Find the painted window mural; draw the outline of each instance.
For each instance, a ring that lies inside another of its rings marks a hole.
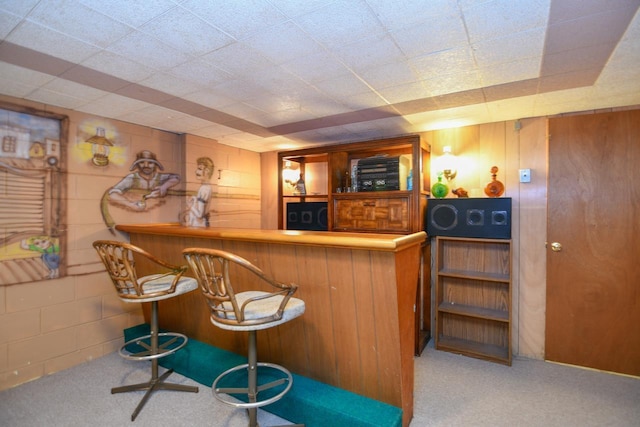
[[[68,129],[68,119],[64,116],[37,111],[26,108],[16,108],[0,104],[0,285],[19,283],[58,278],[65,274],[64,250],[66,235],[63,229],[65,209],[64,202],[64,153]]]

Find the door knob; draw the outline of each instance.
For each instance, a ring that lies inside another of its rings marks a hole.
[[[560,252],[562,249],[562,244],[558,242],[553,242],[551,245],[551,247],[552,251],[556,252]]]

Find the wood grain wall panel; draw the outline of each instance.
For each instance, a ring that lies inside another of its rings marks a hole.
[[[377,334],[376,321],[373,302],[374,300],[374,292],[373,288],[374,284],[372,272],[370,268],[359,268],[354,278],[354,290],[358,300],[358,314],[356,320],[357,324],[359,353],[362,372],[378,372],[380,368],[377,356]],[[365,393],[369,393],[373,396],[378,396],[378,391],[381,385],[379,375],[363,375],[361,379],[361,386]],[[369,252],[363,251],[350,251],[352,259],[353,265],[368,266],[372,262]]]
[[[383,256],[379,253],[371,253],[372,286],[377,290],[373,299],[374,311],[380,315],[375,317],[375,327],[377,339],[377,349],[400,347],[400,335],[398,313],[396,304],[390,304],[391,301],[397,301],[398,289],[392,284],[396,281],[394,259]],[[378,351],[379,380],[383,386],[381,400],[393,402],[398,407],[402,381],[400,370],[402,365],[400,355],[396,352]],[[415,286],[414,288],[413,298],[415,301]],[[388,276],[390,272],[394,273],[392,277]]]
[[[519,292],[518,299],[518,334],[519,338],[517,355],[538,359],[544,359],[546,288],[546,253],[545,249],[546,233],[546,211],[548,166],[547,131],[547,119],[526,119],[521,121],[522,127],[520,131],[520,168],[531,168],[531,183],[519,184],[519,238],[516,249],[519,253],[519,268],[517,280]]]
[[[354,270],[351,260],[350,251],[345,248],[327,252],[327,261],[332,267],[329,272],[329,277],[334,339],[337,351],[336,367],[340,380],[341,386],[347,389],[360,388],[359,380],[361,371],[357,325],[358,297],[355,293],[353,279],[358,272]]]
[[[338,377],[336,370],[325,370],[324,366],[336,366],[336,346],[333,333],[333,320],[331,306],[331,287],[329,279],[329,271],[326,252],[325,248],[315,247],[297,247],[296,251],[298,261],[299,281],[298,297],[306,301],[314,301],[314,309],[307,307],[304,316],[310,321],[305,326],[306,369],[306,375],[327,383],[337,383]],[[327,325],[332,327],[319,328],[312,325]]]
[[[511,247],[511,266],[512,270],[511,274],[512,284],[511,289],[512,293],[511,312],[511,329],[512,351],[516,356],[519,352],[519,288],[520,248],[521,244],[520,235],[520,187],[527,184],[519,184],[519,169],[526,168],[527,159],[524,159],[521,165],[520,154],[520,131],[521,121],[508,121],[505,125],[505,185],[508,190],[508,196],[512,198],[511,235],[512,244]]]
[[[278,158],[276,152],[260,153],[261,183],[261,220],[260,229],[278,229],[278,216],[273,214],[278,212],[278,194],[277,190],[278,184],[278,166],[277,162]]]

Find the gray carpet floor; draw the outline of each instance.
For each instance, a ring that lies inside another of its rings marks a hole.
[[[409,427],[438,426],[562,426],[601,426],[640,427],[640,379],[532,360],[516,358],[510,367],[434,350],[432,341],[416,361],[414,417]],[[110,387],[148,380],[148,363],[126,361],[115,353],[11,389],[0,392],[0,426],[14,427],[49,426],[102,426],[171,427],[176,426],[245,427],[248,419],[245,412],[227,406],[214,399],[210,389],[175,373],[170,378],[171,382],[199,385],[200,393],[158,392],[152,396],[134,423],[130,422],[130,416],[141,396],[141,392],[110,395]],[[261,410],[258,415],[261,426],[288,424],[284,420]]]

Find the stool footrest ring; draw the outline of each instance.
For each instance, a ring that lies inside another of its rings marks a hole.
[[[119,353],[125,359],[138,361],[143,360],[149,360],[158,359],[174,353],[186,345],[188,341],[186,335],[174,332],[165,332],[163,333],[158,333],[158,338],[159,342],[157,352],[153,352],[151,345],[147,342],[144,342],[150,340],[152,336],[150,334],[135,338],[124,343],[124,345],[120,348]],[[130,345],[137,345],[144,348],[145,350],[134,353],[129,352],[126,348]],[[182,340],[179,344],[173,347],[167,348],[178,340]],[[160,343],[160,338],[166,338],[169,337],[170,339]]]
[[[218,400],[228,405],[238,408],[256,408],[273,403],[281,399],[290,389],[293,383],[293,379],[290,371],[280,365],[262,362],[258,362],[256,367],[265,367],[277,370],[284,374],[285,378],[278,379],[262,385],[257,386],[255,402],[238,402],[229,398],[226,394],[236,394],[240,393],[249,395],[249,391],[248,387],[232,388],[218,387],[218,383],[226,376],[234,372],[248,368],[250,364],[242,364],[229,369],[218,376],[215,380],[212,386],[213,395]],[[264,400],[257,400],[257,393],[283,384],[287,383],[286,387],[276,395]]]

